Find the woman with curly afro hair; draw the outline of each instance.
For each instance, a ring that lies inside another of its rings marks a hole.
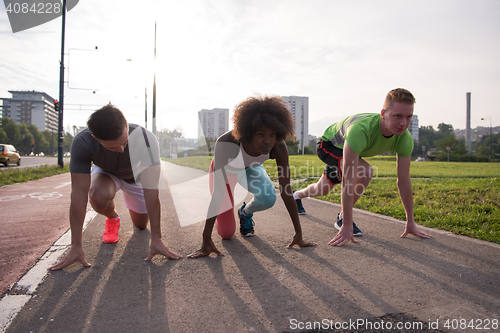
[[[297,207],[290,185],[290,176],[288,150],[284,140],[294,137],[294,119],[281,97],[273,96],[251,97],[236,106],[233,118],[234,129],[224,134],[217,139],[211,167],[213,178],[213,191],[203,235],[202,248],[187,257],[192,258],[207,256],[212,253],[221,254],[213,243],[211,236],[213,228],[227,194],[231,177],[237,177],[237,182],[255,196],[247,204],[245,203],[237,210],[240,221],[240,233],[246,237],[254,235],[254,228],[253,213],[271,208],[275,204],[276,198],[276,192],[272,182],[262,165],[265,160],[272,159],[276,160],[281,195],[293,223],[295,234],[292,241],[287,247],[297,245],[301,247],[317,245],[303,240]],[[223,234],[218,230],[223,238],[231,238],[234,233],[234,229],[227,233]]]

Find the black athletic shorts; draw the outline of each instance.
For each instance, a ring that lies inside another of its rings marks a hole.
[[[316,147],[318,157],[326,164],[324,174],[327,178],[332,184],[337,184],[341,183],[342,179],[341,169],[340,167],[342,162],[343,154],[343,149],[338,148],[333,145],[330,141],[324,141],[321,139],[319,139]]]

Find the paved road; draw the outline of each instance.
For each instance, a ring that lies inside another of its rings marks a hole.
[[[118,196],[117,207],[122,213],[122,224],[119,243],[113,245],[101,243],[104,217],[99,215],[92,219],[84,232],[84,247],[91,269],[75,265],[61,271],[47,273],[40,285],[17,283],[2,300],[0,308],[6,308],[17,300],[22,308],[5,332],[280,332],[300,332],[321,324],[322,332],[334,332],[324,326],[344,327],[343,332],[400,332],[396,325],[417,328],[412,332],[437,332],[436,327],[444,331],[446,321],[457,327],[465,320],[475,325],[459,332],[500,331],[497,325],[500,318],[500,246],[427,228],[433,239],[399,238],[405,227],[401,221],[357,210],[354,215],[355,221],[365,234],[358,243],[340,247],[331,247],[326,244],[334,235],[333,222],[340,206],[311,199],[303,200],[308,214],[300,217],[306,239],[318,242],[315,248],[286,249],[294,231],[281,199],[272,209],[254,215],[257,236],[246,239],[237,234],[230,240],[222,240],[214,231],[214,242],[226,256],[195,259],[170,260],[157,257],[151,262],[143,262],[148,252],[149,231],[136,230],[124,210],[123,200]],[[196,200],[204,201],[202,192],[209,190],[207,184],[182,202],[171,197],[186,182],[204,176],[203,172],[167,164],[168,188],[161,191],[163,239],[171,249],[186,256],[200,247],[203,221],[193,221],[182,226],[177,211],[187,209],[195,212],[201,208]],[[36,266],[46,267],[55,260],[50,254],[62,252],[53,247]],[[380,325],[392,324],[392,330],[382,330]],[[192,191],[192,184],[186,184],[186,190]],[[486,324],[495,329],[484,330]]]
[[[37,167],[43,165],[54,165],[58,164],[58,157],[50,157],[46,156],[42,157],[34,156],[21,156],[21,163],[20,167],[13,165],[6,167],[2,164],[0,164],[0,171],[9,170],[16,168],[22,169],[26,168],[30,168]],[[64,157],[63,160],[64,164],[69,164],[70,157]]]

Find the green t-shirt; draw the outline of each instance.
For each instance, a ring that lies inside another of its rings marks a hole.
[[[396,152],[401,157],[406,157],[410,156],[413,150],[413,138],[407,129],[401,136],[393,135],[389,137],[383,137],[380,127],[381,114],[373,113],[363,113],[351,116],[328,127],[322,136],[322,140],[332,142],[334,146],[343,149],[345,140],[347,141],[352,150],[360,157],[369,157],[392,151]]]

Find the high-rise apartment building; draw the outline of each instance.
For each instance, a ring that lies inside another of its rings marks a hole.
[[[419,138],[419,124],[418,115],[413,115],[411,123],[408,129],[413,138],[414,142],[417,142],[418,144]]]
[[[44,92],[30,91],[8,91],[12,94],[12,98],[0,98],[3,102],[3,117],[11,119],[18,124],[24,123],[36,125],[39,131],[50,130],[48,131],[57,132],[58,128],[58,114],[54,108],[54,98]]]
[[[215,108],[211,110],[203,109],[198,112],[199,123],[198,130],[198,137],[217,138],[221,135],[225,133],[229,130],[229,109]]]
[[[295,128],[294,128],[296,139],[300,141],[300,145],[301,153],[303,152],[304,146],[307,146],[309,142],[308,123],[308,97],[288,96],[282,96],[285,103],[292,114],[294,118],[295,122]]]

